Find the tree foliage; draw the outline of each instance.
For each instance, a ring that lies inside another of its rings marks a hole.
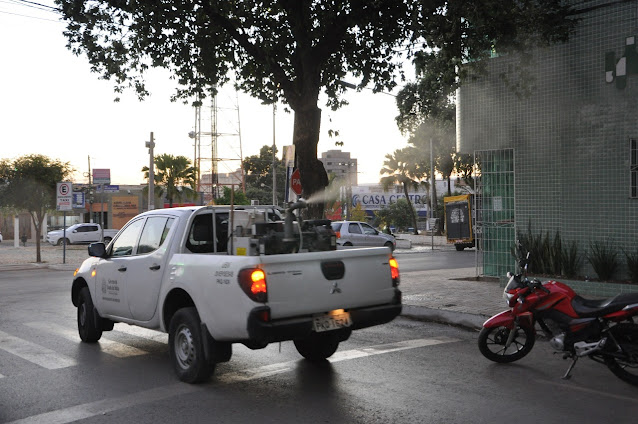
[[[381,228],[392,226],[398,229],[403,230],[408,228],[414,225],[411,218],[412,215],[416,214],[414,207],[410,204],[409,199],[401,198],[395,202],[375,212],[375,216],[374,225]]]
[[[157,189],[157,195],[161,196],[165,196],[169,203],[169,207],[173,207],[174,201],[180,202],[184,199],[195,199],[197,195],[196,190],[197,179],[196,174],[196,167],[190,166],[190,160],[184,156],[175,156],[168,154],[161,154],[154,158],[155,169],[154,172],[154,182]],[[149,167],[145,165],[142,169],[145,179],[149,180]]]
[[[216,205],[232,205],[230,204],[239,205],[249,205],[250,201],[240,188],[237,188],[234,192],[229,186],[223,186],[223,195],[215,200]]]
[[[264,145],[260,150],[259,155],[254,155],[244,158],[243,165],[245,175],[246,189],[246,197],[250,200],[258,200],[261,205],[269,205],[273,203],[273,189],[272,191],[273,177],[272,173],[273,165],[273,145]],[[284,204],[286,181],[286,169],[284,161],[277,157],[278,150],[275,145],[275,159],[276,185],[275,189],[278,206]]]
[[[236,87],[267,103],[281,101],[295,112],[293,139],[305,197],[309,198],[328,184],[325,170],[316,155],[322,113],[317,104],[322,89],[327,97],[327,105],[334,109],[344,104],[342,96],[346,88],[341,82],[345,77],[357,79],[357,88],[371,86],[376,91],[393,89],[403,54],[409,56],[417,49],[422,49],[415,62],[429,76],[429,85],[436,91],[451,92],[459,77],[468,76],[471,61],[478,60],[475,68],[493,47],[501,51],[523,51],[527,47],[564,39],[570,22],[566,18],[569,9],[559,0],[516,1],[512,0],[455,1],[407,0],[268,0],[257,2],[250,0],[186,0],[179,2],[144,2],[132,0],[55,0],[67,25],[68,46],[75,54],[86,54],[94,72],[114,81],[118,93],[127,87],[133,88],[141,98],[148,94],[144,84],[144,74],[151,66],[169,69],[179,85],[174,98],[197,99],[234,79]],[[411,87],[413,101],[400,101],[403,117],[418,109],[427,109],[427,100],[417,88]],[[323,205],[318,203],[310,208],[311,217],[322,214]]]
[[[494,53],[501,55],[512,55],[517,61],[513,78],[505,74],[501,75],[503,82],[520,94],[528,92],[534,80],[527,65],[533,60],[532,51],[536,48],[567,40],[577,21],[571,3],[560,0],[537,0],[529,1],[507,0],[495,0],[427,1],[423,0],[419,14],[428,18],[419,29],[423,47],[415,54],[414,62],[417,80],[405,86],[398,95],[397,102],[400,112],[397,122],[402,130],[414,130],[424,117],[438,118],[449,113],[449,99],[463,82],[486,71],[488,60]]]
[[[40,242],[42,234],[42,224],[47,212],[56,209],[56,191],[57,183],[67,180],[74,170],[69,163],[37,154],[33,154],[20,157],[12,161],[4,159],[0,161],[0,204],[6,207],[11,207],[17,210],[24,210],[30,213],[36,232],[36,261],[41,262]]]

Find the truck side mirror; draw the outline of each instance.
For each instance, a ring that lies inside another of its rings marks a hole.
[[[106,256],[106,246],[104,243],[100,242],[95,242],[97,243],[91,243],[88,247],[88,252],[89,256],[103,258]]]

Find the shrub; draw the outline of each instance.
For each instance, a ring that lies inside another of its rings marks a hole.
[[[624,253],[626,258],[626,261],[630,278],[632,283],[638,283],[638,249],[633,253],[629,253],[625,251]]]
[[[562,270],[564,275],[571,278],[576,276],[579,269],[581,268],[583,259],[579,251],[576,241],[572,241],[568,245],[562,248],[561,253]]]
[[[560,275],[562,270],[563,257],[561,236],[559,231],[556,231],[552,241],[549,231],[544,234],[541,232],[537,234],[532,234],[531,223],[528,226],[527,234],[520,235],[520,241],[524,249],[530,253],[530,260],[529,269],[530,273]]]
[[[605,243],[598,241],[590,242],[590,251],[586,254],[587,259],[600,279],[604,281],[612,279],[618,268],[619,264],[617,257],[618,252],[613,249],[613,243],[609,240]]]

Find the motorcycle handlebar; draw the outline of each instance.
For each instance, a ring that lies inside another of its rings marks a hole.
[[[535,279],[530,283],[530,287],[533,289],[539,289],[548,294],[551,292],[546,288],[543,286],[541,281],[537,279]]]

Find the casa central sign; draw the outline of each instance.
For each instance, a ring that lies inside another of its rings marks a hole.
[[[368,193],[357,193],[352,195],[352,206],[355,207],[359,204],[361,204],[362,209],[372,210],[376,209],[377,210],[386,207],[402,198],[406,198],[405,194],[399,193],[372,192]],[[426,211],[427,207],[426,203],[428,198],[426,193],[408,193],[408,198],[418,212],[420,210]]]

